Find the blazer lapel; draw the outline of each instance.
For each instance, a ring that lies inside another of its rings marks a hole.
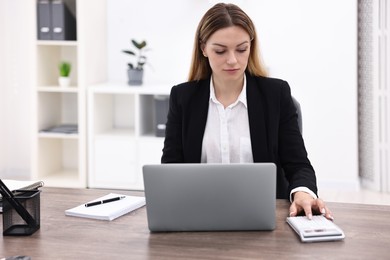
[[[270,161],[270,158],[268,150],[268,135],[266,126],[267,124],[265,115],[266,111],[266,105],[262,95],[261,94],[261,86],[256,82],[255,78],[247,74],[247,91],[248,113],[250,131],[252,150],[254,162],[266,162]]]

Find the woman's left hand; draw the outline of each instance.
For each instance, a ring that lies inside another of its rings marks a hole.
[[[291,217],[296,216],[304,212],[305,215],[310,219],[312,218],[313,214],[320,214],[324,215],[327,219],[333,220],[333,217],[331,212],[326,206],[323,200],[318,198],[319,199],[314,199],[311,195],[305,192],[299,191],[295,193],[294,194],[294,199],[290,207],[290,215]]]

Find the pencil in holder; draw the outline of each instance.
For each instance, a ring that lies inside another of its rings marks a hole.
[[[24,236],[32,234],[40,228],[40,190],[18,190],[18,195],[16,195],[11,198],[3,197],[3,235],[8,236]]]

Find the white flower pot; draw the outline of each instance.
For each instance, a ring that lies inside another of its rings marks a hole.
[[[69,87],[70,85],[70,78],[68,77],[59,77],[58,80],[59,86],[62,87]]]

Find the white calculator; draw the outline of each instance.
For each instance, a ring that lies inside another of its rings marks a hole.
[[[311,242],[330,241],[341,240],[345,238],[344,232],[335,224],[331,221],[326,218],[322,215],[314,215],[310,221],[306,216],[289,217],[288,216],[286,220],[289,225],[293,228],[295,232],[299,235],[302,242]]]

